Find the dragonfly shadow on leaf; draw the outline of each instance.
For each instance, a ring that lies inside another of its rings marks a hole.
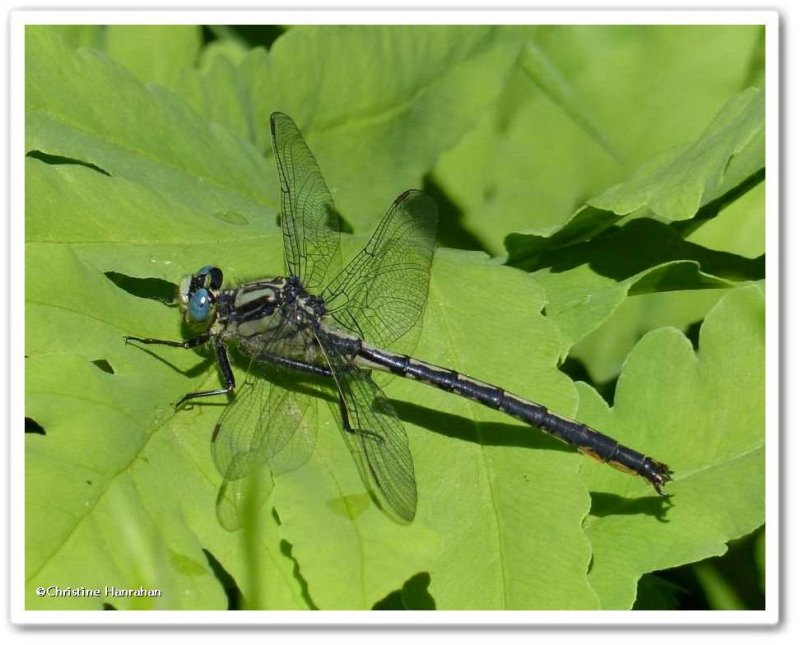
[[[651,495],[634,498],[628,498],[614,494],[599,492],[590,492],[592,502],[591,506],[590,515],[597,518],[625,515],[651,515],[661,522],[665,523],[669,521],[666,517],[667,512],[673,505],[670,496],[659,497]]]
[[[402,420],[443,436],[487,446],[517,447],[541,450],[553,450],[567,452],[574,452],[574,450],[547,435],[528,426],[497,422],[477,422],[460,415],[434,410],[417,404],[405,402],[393,402],[395,408]]]
[[[214,361],[213,356],[207,356],[199,354],[202,360],[194,366],[187,369],[181,369],[168,359],[147,347],[139,345],[133,345],[152,356],[160,362],[168,367],[172,370],[188,378],[194,378],[203,374],[209,370],[211,365]]]
[[[157,278],[140,278],[128,275],[118,272],[109,271],[104,273],[105,277],[109,280],[116,286],[129,294],[143,299],[154,300],[168,306],[175,306],[176,295],[178,286],[168,281]]]
[[[416,404],[405,402],[394,402],[395,407],[402,420],[432,432],[451,438],[486,446],[515,447],[540,451],[545,450],[574,453],[574,449],[549,436],[530,427],[498,422],[479,422],[454,414],[433,410]],[[647,492],[637,499],[609,493],[590,492],[592,500],[591,515],[598,517],[613,515],[650,515],[666,523],[665,514],[672,505],[670,496],[659,497]]]

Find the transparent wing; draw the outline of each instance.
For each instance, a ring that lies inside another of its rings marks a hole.
[[[212,453],[216,467],[225,480],[236,480],[247,476],[266,463],[275,475],[301,466],[312,453],[315,441],[312,424],[307,423],[308,397],[281,386],[275,386],[265,378],[248,378],[238,389],[235,400],[226,407],[215,427],[212,442]],[[281,375],[281,368],[264,368],[273,373],[269,378],[273,380],[281,379],[285,382],[291,375]]]
[[[325,351],[335,377],[335,384],[340,400],[343,435],[365,485],[375,496],[383,509],[389,514],[404,522],[411,522],[416,514],[417,494],[413,462],[405,429],[389,400],[372,378],[370,372],[356,367],[332,347],[328,346]]]
[[[251,350],[251,359],[244,382],[237,389],[234,400],[226,406],[215,427],[212,439],[212,452],[216,467],[225,480],[236,480],[247,476],[266,463],[274,474],[291,470],[303,464],[313,450],[316,438],[315,427],[307,418],[310,402],[309,397],[299,391],[298,375],[286,369],[263,362],[263,356],[270,354],[270,346],[279,340],[289,321],[282,319],[270,336],[258,350]]]
[[[251,520],[260,516],[261,509],[268,499],[272,491],[273,485],[273,479],[270,471],[267,467],[257,470],[247,477],[235,480],[223,480],[218,493],[216,504],[216,513],[218,521],[222,527],[229,531],[238,531],[250,517]]]
[[[281,220],[287,274],[298,276],[306,287],[312,292],[318,291],[324,282],[326,272],[338,249],[339,237],[338,216],[332,199],[315,159],[294,122],[287,115],[277,112],[272,114],[270,120],[273,148],[277,164],[280,182],[282,203]]]
[[[323,293],[329,311],[337,324],[378,346],[388,347],[412,328],[424,310],[429,285],[430,267],[434,249],[437,218],[436,204],[432,199],[420,191],[410,189],[397,198],[379,224],[375,232],[367,244],[330,283]]]

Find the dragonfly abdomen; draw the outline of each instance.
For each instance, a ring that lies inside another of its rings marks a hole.
[[[658,493],[662,495],[661,486],[671,479],[671,472],[667,466],[648,457],[581,423],[564,418],[550,411],[546,407],[524,399],[497,387],[452,370],[427,363],[408,356],[377,349],[362,345],[358,354],[365,367],[387,371],[399,376],[420,381],[473,400],[486,406],[498,410],[538,428],[574,447],[584,454],[627,473],[642,476],[650,482]]]

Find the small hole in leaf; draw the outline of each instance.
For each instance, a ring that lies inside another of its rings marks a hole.
[[[175,301],[175,296],[177,289],[176,285],[167,281],[155,278],[137,278],[116,272],[106,272],[105,276],[118,287],[130,294],[140,298],[155,300],[169,305],[173,305]]]
[[[49,154],[35,149],[34,151],[28,152],[26,156],[37,159],[49,165],[79,165],[95,171],[107,176],[112,176],[109,172],[98,166],[92,163],[77,159],[56,155]]]
[[[102,371],[111,374],[115,374],[115,371],[108,361],[104,359],[98,359],[91,362]]]
[[[33,434],[46,435],[46,432],[43,427],[31,418],[25,416],[25,434]]]

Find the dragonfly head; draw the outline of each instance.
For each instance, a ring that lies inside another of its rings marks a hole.
[[[181,309],[184,313],[185,321],[192,325],[205,325],[213,322],[216,311],[216,306],[223,278],[222,272],[218,267],[205,266],[193,274],[184,278],[180,283],[178,296]]]

